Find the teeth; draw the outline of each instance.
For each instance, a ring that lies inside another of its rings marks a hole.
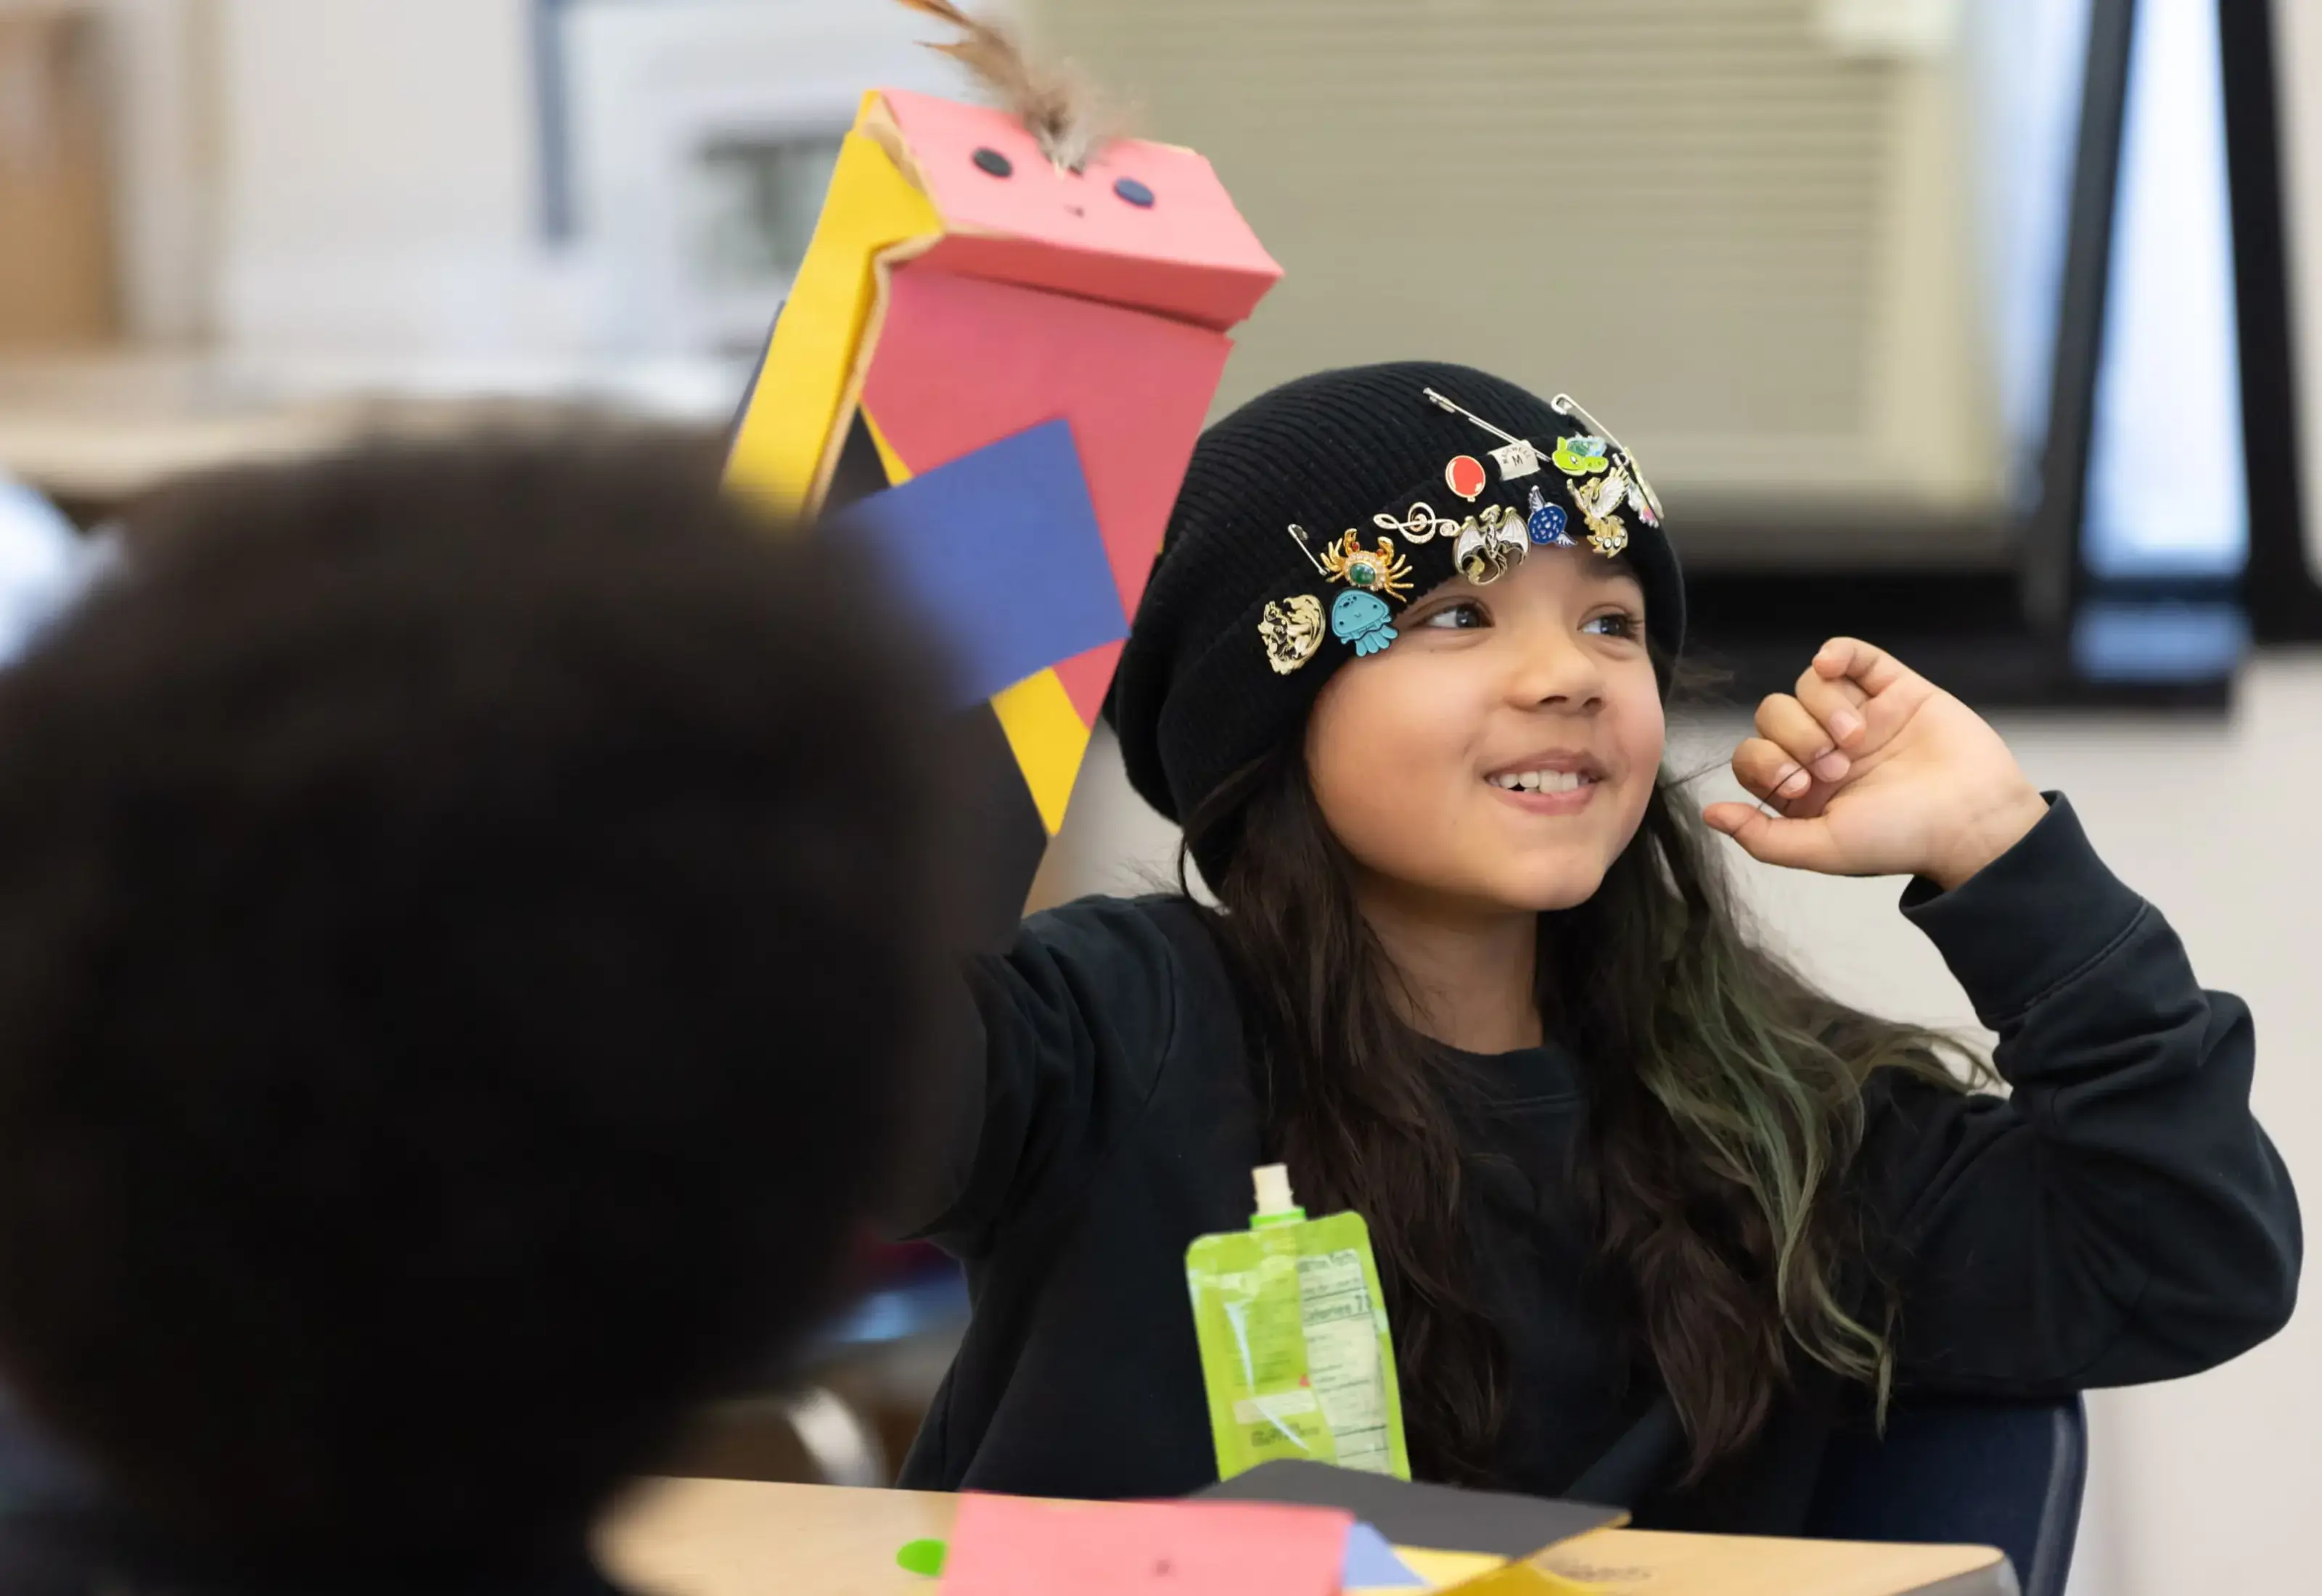
[[[1591,779],[1576,772],[1546,771],[1493,774],[1489,779],[1495,785],[1505,789],[1558,793],[1573,791],[1590,783]]]

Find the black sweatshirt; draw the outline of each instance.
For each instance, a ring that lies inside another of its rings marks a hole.
[[[1899,1392],[2040,1397],[2186,1375],[2226,1360],[2277,1331],[2291,1312],[2302,1245],[2296,1201],[2281,1162],[2249,1111],[2253,1046],[2248,1010],[2234,997],[2201,990],[2169,925],[2099,862],[2063,800],[2010,853],[1950,894],[1914,882],[1902,909],[1937,945],[1997,1042],[2011,1098],[1963,1094],[1889,1070],[1865,1083],[1866,1139],[1851,1171],[1900,1298]],[[1027,921],[1012,951],[972,967],[982,1065],[959,1076],[923,1231],[965,1262],[974,1309],[964,1344],[902,1473],[905,1486],[1086,1498],[1170,1497],[1217,1477],[1183,1263],[1194,1236],[1248,1226],[1253,1167],[1265,1163],[1252,1056],[1233,990],[1202,911],[1182,898],[1086,899]],[[1553,1045],[1476,1061],[1495,1097],[1468,1216],[1513,1361],[1511,1420],[1495,1472],[1502,1488],[1626,1505],[1649,1526],[1774,1534],[1800,1528],[1831,1427],[1860,1412],[1860,1393],[1804,1358],[1753,1446],[1690,1491],[1672,1490],[1683,1439],[1652,1374],[1586,1285],[1591,1245],[1562,1172],[1585,1112],[1572,1061]]]

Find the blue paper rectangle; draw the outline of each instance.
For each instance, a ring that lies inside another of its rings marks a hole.
[[[1347,1590],[1424,1588],[1427,1582],[1404,1564],[1386,1538],[1370,1524],[1358,1521],[1350,1528],[1341,1583]]]
[[[955,707],[972,706],[1081,652],[1126,637],[1128,625],[1068,420],[1058,419],[1020,432],[849,506],[831,522],[830,533],[872,548],[884,575],[900,586],[906,606],[926,622],[954,669]]]

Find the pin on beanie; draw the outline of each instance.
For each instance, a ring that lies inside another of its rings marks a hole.
[[[1340,664],[1391,649],[1403,606],[1455,576],[1486,586],[1540,547],[1575,546],[1624,563],[1644,589],[1647,637],[1664,661],[1681,652],[1686,622],[1682,577],[1654,489],[1621,442],[1569,397],[1545,399],[1485,372],[1448,363],[1400,362],[1321,372],[1272,389],[1210,428],[1199,442],[1120,666],[1108,708],[1133,788],[1166,817],[1180,821],[1242,767],[1298,733],[1324,682]]]

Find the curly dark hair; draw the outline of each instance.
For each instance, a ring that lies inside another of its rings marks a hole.
[[[146,1519],[235,1552],[415,1560],[517,1553],[575,1535],[623,1478],[654,1461],[695,1403],[777,1371],[836,1298],[919,1061],[942,962],[928,691],[868,586],[815,539],[778,536],[717,493],[715,462],[685,447],[591,440],[379,449],[195,483],[130,515],[126,562],[0,682],[0,1373]]]

